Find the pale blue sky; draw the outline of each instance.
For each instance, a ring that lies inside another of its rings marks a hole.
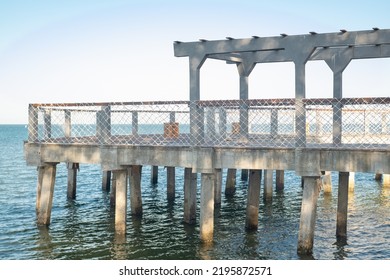
[[[318,1],[208,0],[182,1],[156,0],[137,1],[123,0],[0,0],[0,94],[2,107],[0,111],[0,123],[27,123],[27,103],[165,100],[188,100],[188,59],[173,57],[173,41],[195,41],[200,38],[213,39],[223,39],[227,36],[245,38],[253,35],[264,36],[275,36],[281,33],[302,34],[311,31],[322,32],[335,32],[342,28],[353,31],[370,29],[376,27],[385,29],[390,28],[390,1],[348,1],[336,0]],[[344,74],[344,96],[390,96],[390,59],[371,61],[353,61]],[[257,65],[250,77],[250,98],[294,97],[294,77],[292,64]],[[238,74],[234,65],[227,65],[219,61],[207,60],[201,70],[201,99],[232,99],[238,97]],[[332,97],[332,74],[323,62],[307,64],[307,97]]]

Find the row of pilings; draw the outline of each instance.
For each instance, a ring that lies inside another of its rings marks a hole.
[[[126,230],[128,191],[128,185],[130,189],[130,207],[131,215],[140,217],[143,213],[141,183],[142,165],[132,165],[125,169],[108,171],[103,171],[102,182],[102,189],[110,194],[110,205],[115,208],[115,230],[117,235],[126,235]],[[311,254],[313,249],[314,232],[316,217],[317,200],[321,189],[326,193],[332,193],[331,172],[324,172],[322,177],[302,177],[302,186],[303,190],[297,252],[301,254]],[[222,187],[222,169],[216,169],[213,174],[201,174],[200,224],[200,237],[202,241],[209,242],[213,240],[214,222],[214,207],[219,207],[221,203]],[[241,180],[248,181],[246,216],[245,226],[247,230],[257,230],[259,221],[260,187],[263,180],[263,198],[265,202],[272,200],[274,177],[274,170],[249,170],[243,169],[241,173]],[[37,215],[37,223],[43,225],[49,225],[51,213],[54,185],[56,173],[56,164],[47,164],[38,168],[38,182],[36,207]],[[336,236],[339,239],[346,239],[347,232],[348,194],[354,190],[354,172],[339,172]],[[196,202],[198,173],[192,173],[192,168],[184,168],[184,198],[183,221],[189,224],[196,224]],[[67,187],[67,199],[72,199],[76,198],[77,175],[79,168],[79,163],[67,163],[68,178]],[[175,183],[176,171],[175,167],[166,167],[167,201],[175,200]],[[225,185],[225,196],[234,195],[236,188],[237,169],[227,169]],[[283,170],[275,170],[275,185],[276,191],[283,191],[285,183]],[[390,175],[375,174],[375,180],[381,180],[385,188],[390,185]],[[158,166],[151,166],[151,184],[158,184]]]

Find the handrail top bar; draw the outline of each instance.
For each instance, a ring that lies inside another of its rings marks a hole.
[[[162,101],[128,102],[108,102],[86,103],[34,103],[29,106],[37,108],[42,107],[52,108],[53,107],[89,107],[100,106],[102,107],[107,106],[146,105],[177,105],[179,104],[188,105],[192,103],[201,106],[217,106],[222,103],[226,106],[232,106],[247,105],[251,106],[266,105],[270,106],[285,105],[295,105],[296,99],[294,98],[284,98],[280,99],[250,99],[242,100],[238,99],[234,100],[201,100],[192,102],[188,101]],[[390,104],[390,97],[362,97],[360,98],[311,98],[313,99],[307,98],[302,99],[302,102],[307,105],[332,105],[333,103],[352,104]]]

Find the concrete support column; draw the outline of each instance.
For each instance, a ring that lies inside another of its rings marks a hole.
[[[247,197],[246,219],[246,223],[245,225],[247,229],[257,229],[258,227],[259,204],[260,196],[261,174],[262,170],[250,170],[249,175],[249,181]]]
[[[190,224],[194,224],[196,221],[196,206],[197,184],[197,173],[192,173],[192,168],[185,168],[184,173],[184,222]]]
[[[341,103],[337,102],[333,105],[333,144],[338,145],[340,145],[342,141],[342,107],[343,107]],[[342,73],[341,71],[339,72],[334,72],[333,75],[333,92],[334,98],[341,99],[342,97]]]
[[[347,235],[347,223],[348,203],[348,194],[349,190],[348,189],[349,181],[348,176],[349,178],[349,173],[347,172],[339,172],[339,178],[338,195],[337,218],[336,234],[337,238],[345,238]]]
[[[171,201],[175,199],[175,167],[167,167],[167,197],[168,201]]]
[[[151,169],[151,184],[157,184],[158,182],[158,166],[152,166]]]
[[[138,112],[132,112],[132,135],[136,136],[137,134],[138,136]]]
[[[284,188],[284,170],[276,170],[276,191],[278,192],[283,190]]]
[[[214,169],[215,179],[215,186],[214,197],[215,205],[219,207],[221,204],[222,183],[222,169]]]
[[[241,172],[241,180],[243,181],[247,181],[248,179],[248,171],[249,173],[248,169],[242,169]]]
[[[295,115],[296,143],[296,147],[306,147],[306,111],[304,106],[303,99],[306,97],[305,92],[305,63],[298,60],[295,64]]]
[[[297,250],[298,254],[303,254],[305,255],[312,254],[316,216],[317,204],[318,197],[321,186],[321,181],[320,177],[303,177],[304,184],[302,201],[301,210],[300,223],[298,237],[298,246]]]
[[[234,194],[236,189],[236,169],[228,169],[227,171],[226,182],[225,191],[225,195],[230,196]]]
[[[272,195],[273,189],[272,191],[273,181],[273,170],[264,170],[264,201],[268,201],[272,200]]]
[[[325,171],[325,173],[322,177],[322,185],[324,193],[332,193],[332,189],[331,172],[329,171]]]
[[[195,102],[200,100],[200,69],[204,62],[206,58],[205,57],[191,56],[189,59],[190,84],[190,131],[192,138],[192,145],[198,145],[204,142],[204,118],[203,109],[198,106]]]
[[[112,172],[111,188],[110,197],[110,205],[111,207],[115,207],[116,197],[116,173],[114,172]]]
[[[240,115],[239,119],[240,127],[240,136],[246,138],[248,137],[249,129],[249,125],[248,106],[246,102],[248,98],[248,76],[246,75],[240,75],[240,102],[241,100],[240,107]]]
[[[48,164],[39,167],[38,170],[39,174],[38,175],[37,198],[36,206],[37,210],[37,225],[48,225],[50,224],[52,205],[54,189],[56,173],[56,164]]]
[[[210,242],[213,240],[214,220],[214,191],[215,177],[214,173],[201,173],[201,188],[200,211],[200,237],[203,242]]]
[[[68,176],[67,181],[67,198],[70,199],[74,199],[76,198],[77,178],[77,172],[79,169],[79,164],[77,163],[67,163]]]
[[[141,185],[141,178],[142,166],[138,165],[134,165],[129,168],[130,188],[131,215],[135,216],[142,216],[143,209],[142,206]],[[118,182],[118,177],[117,180]]]
[[[124,235],[126,232],[126,227],[127,205],[127,170],[116,170],[114,172],[116,180],[116,187],[115,194],[116,198],[115,205],[115,230],[116,234]]]
[[[102,174],[102,190],[106,192],[108,192],[110,191],[111,183],[111,171],[103,171]]]

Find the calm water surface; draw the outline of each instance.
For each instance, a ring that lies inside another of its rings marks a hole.
[[[300,186],[300,179],[292,172],[285,172],[285,190],[279,193],[275,192],[271,203],[264,203],[261,199],[258,231],[247,232],[244,228],[247,182],[242,181],[238,172],[236,194],[230,198],[222,197],[222,205],[215,213],[215,222],[214,243],[207,246],[199,242],[199,225],[190,226],[182,223],[183,207],[183,168],[176,168],[176,200],[172,203],[168,203],[166,197],[165,171],[163,167],[159,167],[159,182],[155,185],[150,184],[150,167],[144,166],[143,171],[142,191],[144,212],[142,219],[134,219],[129,214],[126,239],[119,240],[114,233],[114,213],[110,206],[109,194],[101,191],[101,171],[97,165],[80,165],[76,199],[72,201],[66,199],[67,170],[63,163],[58,165],[50,228],[36,226],[35,205],[37,172],[35,167],[26,166],[23,154],[23,142],[27,137],[26,126],[0,125],[0,259],[181,259],[299,259],[296,251],[302,190]],[[355,192],[350,196],[348,222],[348,236],[347,243],[337,243],[335,236],[337,197],[337,174],[333,174],[333,194],[329,196],[319,195],[313,258],[318,259],[390,259],[390,188],[383,188],[380,182],[374,181],[374,175],[357,173],[355,181]]]

